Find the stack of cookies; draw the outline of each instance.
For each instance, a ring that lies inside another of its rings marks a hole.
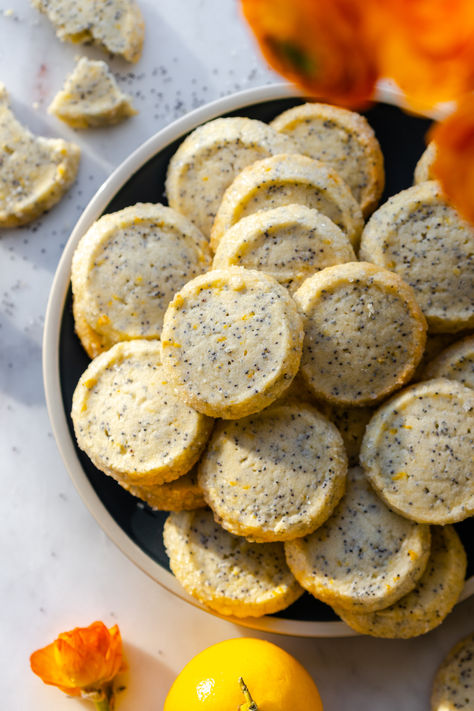
[[[427,181],[433,149],[417,171],[417,183],[375,210],[384,186],[383,158],[376,137],[364,117],[323,104],[308,104],[285,111],[269,125],[246,118],[221,118],[198,128],[185,139],[170,162],[167,179],[168,206],[142,203],[102,217],[83,236],[73,260],[72,277],[76,331],[92,361],[77,385],[71,410],[78,443],[98,468],[154,508],[171,511],[163,533],[172,571],[190,594],[217,612],[238,617],[257,616],[282,610],[306,591],[330,605],[354,630],[378,636],[409,637],[424,633],[441,622],[461,595],[466,569],[466,554],[452,524],[474,515],[474,343],[473,276],[474,230],[446,203],[435,180]]]

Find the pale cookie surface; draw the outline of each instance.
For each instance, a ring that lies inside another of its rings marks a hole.
[[[339,107],[318,103],[308,103],[289,109],[275,118],[270,125],[291,138],[299,147],[301,153],[322,161],[334,168],[348,185],[355,198],[361,206],[364,216],[368,216],[375,208],[383,191],[385,182],[383,155],[374,132],[365,118],[359,114]]]
[[[168,170],[166,182],[166,191],[170,206],[188,217],[207,237],[210,233],[213,221],[225,190],[241,170],[254,162],[275,154],[297,152],[297,149],[290,140],[262,122],[243,117],[217,119],[199,127],[186,138],[171,159]]]
[[[470,634],[455,645],[443,661],[438,670],[434,681],[431,698],[431,711],[472,711],[474,707],[474,634]]]
[[[136,62],[140,58],[142,49],[144,34],[144,23],[138,4],[133,0],[69,0],[31,0],[34,7],[47,16],[53,25],[60,40],[76,43],[93,43],[113,54],[122,55],[127,61]]]
[[[346,493],[332,515],[323,526],[310,535],[284,544],[288,565],[301,585],[317,598],[331,605],[364,612],[382,609],[397,600],[413,588],[422,575],[428,560],[430,549],[430,527],[411,522],[390,511],[376,495],[360,468],[349,469]]]
[[[34,136],[28,129],[20,124],[11,111],[5,87],[0,82],[0,150],[2,157],[0,164],[0,227],[13,227],[26,224],[37,217],[57,203],[75,180],[79,166],[80,150],[75,144],[61,140]]]
[[[364,614],[335,607],[336,613],[351,627],[359,633],[388,638],[410,638],[426,633],[441,624],[458,600],[463,588],[466,569],[466,555],[460,539],[452,526],[431,527],[431,552],[425,572],[414,589],[392,605],[379,611]]]
[[[294,296],[304,317],[305,336],[301,364],[301,373],[316,397],[340,405],[367,405],[377,402],[410,379],[423,353],[426,335],[426,322],[414,296],[413,290],[394,273],[369,263],[353,262],[326,268],[306,280]]]
[[[188,472],[200,456],[212,429],[212,421],[187,406],[177,397],[168,383],[160,362],[160,342],[132,341],[117,344],[93,360],[81,377],[74,393],[71,413],[78,445],[83,449],[97,468],[127,485],[149,486],[166,483]]]
[[[160,338],[164,312],[175,293],[189,280],[206,270],[210,265],[210,254],[206,240],[195,226],[172,209],[159,204],[139,203],[117,212],[104,215],[90,227],[79,243],[72,261],[72,283],[77,332],[89,354],[93,355],[119,341],[140,338]]]
[[[474,335],[463,339],[453,344],[439,355],[427,365],[423,375],[424,379],[429,379],[441,377],[456,380],[468,387],[474,389]]]
[[[82,57],[71,74],[66,79],[63,89],[56,95],[48,108],[48,112],[54,115],[74,128],[100,127],[117,123],[137,113],[131,103],[131,98],[121,91],[113,75],[105,62],[90,60],[86,57]]]
[[[335,424],[343,439],[350,466],[355,466],[359,464],[359,454],[362,441],[365,431],[367,425],[374,413],[374,409],[369,407],[341,407],[322,402],[320,406],[321,411],[329,420]]]
[[[197,470],[195,466],[191,471],[168,483],[144,487],[134,486],[124,486],[133,495],[144,501],[152,508],[156,510],[171,511],[191,510],[204,507],[206,504],[202,491],[198,484],[197,477]]]
[[[418,161],[415,168],[414,175],[414,184],[418,184],[424,182],[434,180],[435,178],[432,171],[432,166],[436,157],[437,152],[436,149],[436,145],[434,142],[430,142]]]
[[[451,332],[474,327],[474,228],[462,219],[456,211],[446,203],[437,182],[428,181],[408,189],[392,197],[372,215],[362,234],[360,252],[360,258],[380,265],[397,273],[414,289],[417,300],[427,319],[430,330],[437,332]]]
[[[355,200],[348,187],[336,171],[320,161],[305,156],[283,154],[261,160],[243,169],[227,189],[217,212],[211,234],[211,246],[215,251],[224,233],[242,218],[259,211],[292,204],[302,204],[319,211],[328,217],[346,234],[354,248],[358,245],[359,238],[363,227],[363,220],[359,205]]]
[[[285,608],[295,601],[303,592],[288,568],[281,543],[252,543],[229,533],[216,524],[210,510],[201,509],[196,511],[170,514],[164,526],[164,541],[170,560],[171,570],[187,592],[203,603],[221,614],[239,617],[259,616],[276,612]]]
[[[290,384],[299,367],[303,338],[302,320],[288,291],[271,277],[263,273],[238,267],[211,271],[188,282],[176,295],[166,311],[162,333],[163,363],[170,380],[188,404],[205,414],[228,419],[236,419],[261,410],[275,400]]]
[[[213,268],[223,268],[235,265],[266,272],[271,275],[281,284],[293,292],[312,274],[328,266],[345,262],[356,261],[354,251],[346,235],[327,217],[318,211],[302,205],[288,205],[252,214],[239,221],[224,234],[218,245],[213,262]]]
[[[328,518],[344,493],[347,468],[347,460],[342,439],[336,428],[311,405],[296,404],[274,404],[258,414],[236,421],[218,423],[205,454],[199,464],[199,483],[218,523],[230,532],[258,542],[290,540],[311,533]]]
[[[409,518],[423,523],[444,524],[460,521],[474,514],[474,487],[473,466],[474,434],[474,392],[455,381],[441,378],[423,382],[405,389],[380,407],[366,428],[360,454],[360,461],[373,486],[390,508]]]

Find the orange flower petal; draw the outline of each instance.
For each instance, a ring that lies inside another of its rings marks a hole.
[[[437,146],[437,152],[435,161],[433,165],[433,173],[441,184],[443,190],[449,200],[467,220],[474,224],[474,93],[470,93],[460,101],[456,110],[445,120],[434,125],[429,134],[429,139],[434,140]]]
[[[31,668],[45,683],[54,685],[70,695],[79,695],[82,689],[97,688],[112,680],[124,666],[122,654],[122,643],[119,629],[117,624],[109,630],[102,622],[95,622],[86,628],[76,628],[70,631],[61,633],[53,643],[33,653],[30,658]]]

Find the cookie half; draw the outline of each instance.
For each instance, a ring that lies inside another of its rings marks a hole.
[[[62,140],[35,136],[25,127],[18,122],[10,109],[7,91],[0,82],[0,143],[2,155],[0,165],[0,228],[14,227],[26,224],[48,210],[60,200],[75,180],[79,166],[80,148],[73,143]]]
[[[316,398],[339,405],[357,406],[373,404],[410,380],[423,353],[426,336],[426,322],[412,290],[399,276],[387,270],[369,263],[353,262],[326,268],[306,280],[293,296],[304,317],[305,336],[300,371]]]
[[[413,588],[425,570],[430,550],[430,527],[411,522],[390,511],[376,495],[360,468],[352,468],[348,473],[347,490],[333,514],[324,525],[310,535],[285,543],[285,552],[289,567],[301,585],[317,598],[331,605],[354,611],[372,611],[381,609],[396,601]]]
[[[92,0],[78,3],[73,0],[32,0],[33,6],[48,17],[53,25],[60,40],[76,43],[92,43],[114,54],[120,55],[130,62],[137,62],[141,55],[144,35],[144,21],[136,0],[107,0],[107,2]]]
[[[474,391],[455,381],[441,378],[423,382],[405,389],[380,407],[367,426],[360,451],[360,461],[374,488],[392,510],[420,523],[445,524],[460,521],[474,514],[474,485],[472,456],[474,449]]]
[[[331,219],[348,237],[353,247],[357,247],[363,224],[362,214],[359,206],[348,187],[336,171],[320,161],[314,160],[306,156],[282,154],[258,161],[242,171],[227,189],[217,212],[211,233],[211,247],[215,252],[224,233],[242,218],[259,211],[292,204],[302,204],[319,211]]]
[[[236,265],[265,272],[271,275],[281,284],[293,292],[301,285],[304,280],[316,272],[328,266],[356,260],[354,251],[346,235],[327,217],[318,211],[302,205],[288,205],[252,214],[240,220],[224,234],[218,245],[213,262],[213,268],[224,268]]]
[[[470,634],[455,645],[443,661],[438,670],[434,680],[431,698],[431,711],[471,711],[474,707],[474,634]]]
[[[229,533],[216,524],[210,510],[201,509],[196,511],[170,514],[164,526],[164,541],[170,560],[171,570],[188,593],[220,614],[242,617],[270,614],[283,609],[296,600],[303,592],[286,565],[282,543],[252,543]]]
[[[383,154],[374,132],[367,120],[359,114],[339,107],[318,103],[307,103],[291,108],[278,116],[269,124],[292,139],[298,146],[301,153],[322,161],[334,168],[349,187],[354,197],[360,205],[365,218],[376,208],[383,191],[385,182]]]
[[[170,482],[162,484],[149,486],[124,486],[131,494],[147,503],[152,509],[166,511],[174,511],[191,510],[204,507],[206,504],[202,491],[198,484],[197,477],[197,467],[193,467],[191,471]]]
[[[168,382],[161,364],[161,347],[159,342],[138,340],[117,344],[93,360],[81,377],[74,393],[71,413],[78,445],[86,453],[97,468],[128,486],[153,486],[171,481],[188,472],[197,461],[210,435],[212,420],[190,408],[177,397]]]
[[[176,295],[166,311],[162,334],[163,363],[170,381],[189,405],[208,415],[228,419],[236,419],[261,410],[277,398],[290,384],[299,367],[303,337],[302,322],[295,303],[286,289],[271,277],[263,273],[238,267],[211,271],[188,282]]]
[[[256,415],[230,422],[222,422],[217,425],[205,454],[199,464],[199,483],[216,519],[226,530],[255,542],[290,540],[311,533],[328,518],[344,493],[347,468],[347,460],[342,439],[335,426],[308,404],[289,403],[272,405]]]
[[[166,191],[169,205],[189,218],[206,236],[210,234],[213,222],[224,192],[241,170],[254,162],[276,154],[297,152],[296,146],[287,138],[263,122],[243,117],[228,117],[215,119],[199,127],[187,136],[171,159],[169,164],[166,181]]]
[[[429,379],[441,377],[456,380],[465,386],[474,389],[474,336],[469,336],[453,344],[445,350],[427,365],[423,375],[423,379]]]
[[[116,342],[141,338],[152,339],[160,338],[164,314],[169,302],[182,285],[207,269],[210,264],[210,254],[206,240],[195,226],[184,217],[173,210],[160,204],[139,203],[117,212],[106,214],[93,224],[79,242],[73,258],[71,276],[77,332],[87,352],[93,357]]]
[[[95,61],[82,56],[73,71],[66,79],[63,89],[57,93],[47,111],[74,128],[100,127],[117,123],[137,113],[131,103],[131,98],[121,91],[113,75],[104,61]]]
[[[431,554],[425,571],[415,588],[401,599],[385,609],[366,614],[335,607],[337,614],[351,627],[359,633],[388,638],[409,638],[424,634],[438,626],[444,620],[456,603],[463,588],[466,569],[466,555],[460,539],[452,526],[432,527]],[[448,707],[434,707],[446,711]]]
[[[363,231],[360,249],[360,258],[377,264],[398,273],[414,290],[416,298],[426,317],[431,331],[436,332],[454,332],[474,327],[474,228],[462,219],[456,211],[445,201],[438,182],[428,181],[405,190],[391,198],[373,214]]]

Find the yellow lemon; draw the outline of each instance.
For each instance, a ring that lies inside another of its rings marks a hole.
[[[235,638],[213,645],[194,657],[179,674],[169,692],[164,705],[164,711],[323,711],[322,703],[316,686],[308,673],[296,659],[279,647],[266,641],[250,638]],[[240,678],[244,681],[250,696],[244,692]]]

